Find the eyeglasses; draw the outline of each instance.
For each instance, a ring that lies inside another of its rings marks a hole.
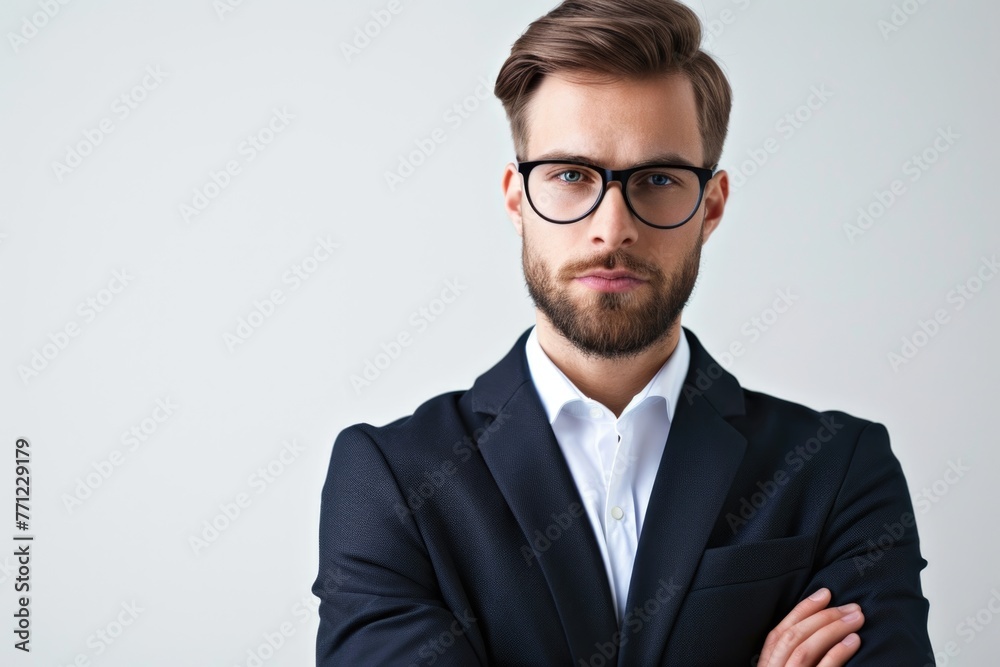
[[[578,161],[554,159],[520,162],[517,170],[523,175],[526,195],[532,208],[541,218],[556,224],[569,224],[583,219],[597,209],[606,194],[609,184],[616,181],[621,184],[623,197],[629,209],[641,222],[658,229],[671,229],[681,226],[691,219],[701,204],[706,184],[715,174],[718,165],[708,168],[671,164],[644,165],[622,170],[613,170]]]

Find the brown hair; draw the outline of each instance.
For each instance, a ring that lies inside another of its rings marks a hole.
[[[656,74],[682,73],[691,80],[696,99],[699,125],[706,167],[715,165],[720,158],[727,133],[732,101],[732,90],[722,69],[700,46],[702,33],[699,19],[691,9],[675,0],[565,0],[560,5],[531,24],[515,43],[497,78],[494,93],[501,101],[507,114],[518,159],[523,159],[527,143],[526,107],[545,74],[575,72],[617,77],[643,77]]]

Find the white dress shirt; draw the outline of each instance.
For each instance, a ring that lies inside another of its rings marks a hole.
[[[526,341],[526,355],[531,376],[560,447],[582,498],[604,560],[620,626],[623,621],[630,580],[639,537],[653,484],[689,365],[690,350],[683,331],[673,353],[645,387],[634,396],[618,418],[603,404],[584,395],[549,358],[539,344],[535,326]]]

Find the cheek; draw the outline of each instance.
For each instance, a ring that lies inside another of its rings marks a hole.
[[[658,230],[664,235],[670,235],[645,245],[643,255],[644,259],[657,267],[662,274],[668,276],[678,271],[680,266],[684,264],[693,252],[697,252],[698,234],[679,234],[681,229],[674,230]]]
[[[550,233],[539,239],[531,245],[536,256],[546,264],[554,273],[568,262],[574,259],[578,259],[585,253],[581,252],[574,238],[568,234]]]
[[[661,243],[662,250],[672,256],[679,257],[687,255],[694,246],[698,245],[702,226],[702,217],[697,215],[681,227],[671,230],[661,230],[666,236]]]
[[[572,242],[564,235],[560,235],[557,230],[553,230],[540,227],[537,221],[526,220],[524,224],[524,234],[522,238],[523,251],[528,259],[537,267],[543,267],[546,272],[552,274],[557,274],[561,267],[571,257]]]
[[[552,229],[558,226],[539,219],[530,213],[523,220],[524,237],[529,246],[538,253],[544,253],[546,257],[560,246],[567,247],[571,242],[569,236],[560,232],[568,230]]]

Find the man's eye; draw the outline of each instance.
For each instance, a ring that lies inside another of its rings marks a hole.
[[[658,186],[666,186],[672,182],[670,175],[664,174],[655,173],[648,176],[648,181],[651,185]]]
[[[558,179],[568,183],[577,183],[583,181],[584,179],[582,172],[574,170],[561,171],[557,176]]]

